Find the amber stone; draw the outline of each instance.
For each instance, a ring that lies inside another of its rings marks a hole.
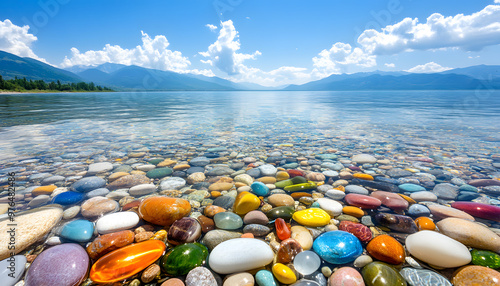
[[[167,237],[169,243],[174,245],[178,245],[184,243],[188,243],[196,241],[201,235],[201,226],[199,222],[195,219],[190,217],[184,217],[174,222],[169,229]]]
[[[434,222],[430,218],[426,217],[420,217],[414,220],[419,230],[435,230],[436,228],[436,226]]]
[[[212,217],[216,215],[215,214],[226,211],[225,209],[219,206],[214,205],[210,205],[206,207],[204,211],[204,215],[210,218],[214,218]]]
[[[203,215],[201,215],[197,218],[199,222],[200,223],[202,232],[205,233],[209,232],[211,230],[215,229],[215,225],[214,220]]]
[[[404,248],[397,240],[392,237],[388,235],[379,235],[371,240],[368,244],[366,248],[369,254],[376,259],[385,262],[392,264],[402,264],[405,259],[405,253]]]
[[[131,202],[124,205],[123,204],[122,211],[126,211],[130,209],[135,208],[139,206],[141,202],[141,200],[135,200]]]
[[[350,233],[357,237],[361,242],[367,242],[371,240],[372,238],[372,233],[370,229],[366,226],[360,223],[357,223],[349,221],[341,221],[340,225],[339,226],[339,230],[345,231]]]
[[[138,273],[146,268],[162,256],[166,248],[165,244],[161,241],[155,240],[149,240],[144,242],[129,245],[111,252],[105,255],[95,262],[90,271],[90,279],[95,282],[100,283],[110,283],[120,281],[130,277]]]
[[[290,238],[283,241],[281,243],[277,253],[277,262],[280,263],[286,264],[292,262],[295,257],[298,253],[302,252],[303,250],[301,246],[298,241],[295,240]]]
[[[312,194],[311,193],[303,192],[296,192],[289,194],[293,197],[292,198],[296,199],[300,199],[302,197],[312,197]]]
[[[453,285],[460,286],[473,286],[477,285],[486,286],[496,286],[500,285],[500,272],[486,267],[480,266],[463,266],[456,271],[453,275],[452,281]]]
[[[191,208],[190,203],[186,200],[178,198],[164,197],[160,196],[156,196],[145,199],[140,205],[139,208],[139,214],[142,219],[151,223],[158,225],[166,226],[170,226],[174,222],[179,219],[186,216],[190,214]]]
[[[134,232],[127,230],[117,232],[103,235],[98,237],[90,244],[86,248],[87,252],[94,261],[103,255],[112,251],[130,244],[134,241]]]
[[[287,224],[286,224],[285,220],[281,218],[277,218],[275,222],[276,233],[277,235],[280,240],[285,240],[291,237],[291,231]]]

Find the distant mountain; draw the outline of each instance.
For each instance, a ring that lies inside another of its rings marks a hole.
[[[458,68],[445,71],[440,74],[457,74],[466,75],[475,78],[483,80],[488,80],[496,78],[500,78],[500,65],[479,65],[463,68]]]
[[[80,77],[68,71],[57,68],[31,58],[23,58],[0,50],[0,75],[6,79],[12,79],[16,77],[21,78],[25,78],[35,80],[44,80],[48,82],[60,80],[62,83],[77,82],[83,81]]]

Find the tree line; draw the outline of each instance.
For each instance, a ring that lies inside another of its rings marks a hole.
[[[114,91],[109,88],[96,85],[92,82],[88,83],[84,82],[72,83],[61,83],[60,80],[54,81],[48,83],[42,80],[28,80],[25,78],[21,79],[17,78],[8,80],[4,80],[0,74],[0,90],[16,91],[20,92],[29,91],[34,91],[38,90],[43,91],[65,91],[70,92],[93,91],[99,92],[102,91]]]

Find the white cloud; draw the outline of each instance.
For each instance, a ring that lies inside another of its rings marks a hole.
[[[375,56],[368,54],[361,49],[357,47],[353,49],[350,44],[346,44],[341,42],[337,42],[328,50],[324,50],[319,53],[318,56],[313,58],[313,67],[314,65],[313,73],[321,77],[327,76],[336,73],[346,72],[347,67],[350,65],[365,67],[372,67],[376,65]]]
[[[21,27],[14,24],[8,19],[0,22],[0,50],[2,50],[16,55],[22,57],[29,57],[47,63],[45,59],[39,57],[32,51],[31,47],[32,43],[36,41],[37,37],[32,34],[28,33],[29,27],[28,25]]]
[[[407,70],[405,71],[412,73],[436,73],[452,69],[448,67],[443,67],[440,65],[434,62],[430,62],[422,65],[418,65],[414,67]]]
[[[261,85],[268,86],[276,86],[290,84],[302,84],[307,82],[312,79],[310,72],[307,71],[307,68],[294,67],[290,66],[285,66],[269,71],[265,71],[261,70],[261,69],[243,66],[240,74],[231,76],[229,79],[236,82],[248,82],[257,83]]]
[[[494,0],[494,3],[499,4],[500,4],[500,0]]]
[[[71,48],[71,58],[66,57],[61,64],[62,68],[78,65],[99,65],[105,63],[114,63],[128,65],[135,65],[147,68],[162,70],[166,70],[184,73],[189,72],[188,68],[191,64],[187,57],[182,56],[182,52],[169,50],[168,47],[170,44],[165,36],[159,34],[153,39],[146,33],[142,32],[142,44],[131,49],[125,49],[117,45],[106,44],[104,48],[98,51],[90,50],[82,53],[76,48]]]
[[[389,68],[395,68],[395,64],[393,63],[385,63],[384,65]]]
[[[376,55],[395,54],[406,51],[419,50],[429,50],[445,48],[458,48],[468,51],[477,51],[487,46],[492,45],[500,44],[500,6],[494,5],[488,5],[481,11],[468,15],[458,14],[454,16],[445,17],[437,12],[428,17],[425,23],[419,23],[418,19],[406,18],[400,22],[393,25],[388,25],[380,31],[372,30],[374,29],[366,30],[358,37],[358,42],[366,52]]]
[[[210,24],[208,24],[204,25],[210,29],[210,31],[215,32],[217,30],[217,26]]]
[[[203,63],[209,64],[230,75],[238,75],[244,67],[243,62],[249,59],[254,59],[261,54],[258,50],[251,54],[237,53],[240,48],[240,43],[238,33],[235,28],[232,21],[230,20],[221,23],[221,27],[218,38],[215,42],[208,47],[208,51],[198,53],[208,60],[202,60]]]

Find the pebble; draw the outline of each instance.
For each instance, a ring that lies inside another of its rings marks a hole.
[[[451,204],[453,208],[461,210],[467,213],[476,217],[495,221],[500,222],[500,207],[481,203],[473,202],[455,202]]]
[[[472,260],[472,264],[488,267],[493,269],[497,269],[500,268],[500,255],[491,251],[486,250],[482,250],[474,249],[471,252]]]
[[[81,179],[76,182],[71,186],[71,190],[73,190],[77,192],[81,192],[85,193],[96,189],[104,187],[106,185],[106,181],[102,178],[94,176],[90,177],[88,177]]]
[[[218,285],[216,280],[212,273],[207,268],[203,267],[197,267],[193,269],[187,274],[186,280],[185,282],[186,286],[216,286]]]
[[[312,248],[313,244],[313,238],[311,234],[308,229],[302,226],[292,226],[291,229],[291,238],[297,241],[301,246],[303,250],[308,250]]]
[[[422,186],[410,183],[405,183],[398,186],[398,188],[404,192],[410,192],[412,193],[425,191],[427,190],[423,187]]]
[[[439,274],[433,271],[425,269],[417,269],[409,267],[406,267],[399,271],[400,273],[410,285],[433,286],[437,285],[448,286],[453,286],[446,278]]]
[[[281,263],[275,263],[272,268],[272,272],[274,276],[280,283],[287,284],[292,284],[296,282],[297,278],[294,272],[287,266]]]
[[[340,231],[329,231],[318,236],[313,243],[313,250],[324,260],[333,264],[345,264],[354,261],[362,253],[363,249],[358,238],[348,232]]]
[[[279,285],[277,281],[275,279],[273,273],[267,270],[260,270],[256,273],[255,278],[255,279],[258,285],[261,286],[277,286]]]
[[[380,200],[382,204],[383,205],[387,207],[396,211],[400,211],[405,210],[407,209],[409,205],[407,201],[397,194],[383,191],[376,191],[371,193],[371,196]]]
[[[458,286],[480,285],[483,286],[495,286],[499,284],[500,278],[500,272],[491,269],[486,267],[480,266],[465,266],[458,269],[453,275],[451,281],[453,285]]]
[[[170,244],[177,245],[185,243],[191,243],[196,241],[201,235],[202,228],[200,224],[196,219],[189,217],[183,217],[172,224],[168,231],[168,241]]]
[[[83,217],[88,218],[94,218],[103,215],[107,213],[113,212],[119,209],[119,204],[115,201],[105,197],[97,196],[95,197],[91,198],[84,202],[81,206],[81,213]]]
[[[460,218],[463,219],[471,221],[475,221],[474,217],[465,212],[451,207],[435,204],[430,204],[432,205],[427,205],[427,206],[431,212],[432,215],[437,219],[444,219],[450,217]]]
[[[338,286],[336,285],[343,286],[341,285],[350,286],[364,286],[365,284],[361,275],[357,270],[351,267],[342,267],[338,269],[331,275],[331,276],[328,281],[328,286]]]
[[[397,240],[392,237],[388,235],[379,235],[371,240],[366,247],[366,249],[371,256],[378,260],[392,264],[398,265],[403,263],[405,260],[405,252],[404,248]]]
[[[338,202],[334,200],[326,198],[319,198],[316,202],[319,204],[320,208],[327,212],[330,216],[337,216],[341,214],[342,213],[343,205]]]
[[[28,261],[24,255],[15,255],[1,261],[0,262],[0,279],[4,285],[9,286],[15,285],[22,277],[25,271],[25,265]]]
[[[94,226],[92,222],[85,220],[79,219],[81,220],[75,220],[68,223],[63,226],[61,231],[60,236],[69,240],[79,242],[88,242],[92,237],[94,230]]]
[[[230,212],[222,212],[215,214],[213,218],[215,223],[215,226],[220,229],[229,230],[233,230],[241,228],[243,225],[243,221],[241,217],[234,213]]]
[[[349,205],[359,207],[363,209],[374,209],[379,207],[382,203],[379,199],[372,197],[364,195],[358,194],[349,194],[345,196],[345,200]]]
[[[372,262],[373,262],[373,259],[368,255],[362,255],[355,259],[355,260],[353,263],[354,267],[361,268],[362,268]]]
[[[172,224],[176,220],[188,215],[191,211],[191,207],[190,203],[186,200],[178,198],[163,197],[159,196],[150,197],[141,202],[139,209],[139,214],[142,219],[148,222],[158,225],[164,226],[168,226]]]
[[[295,202],[294,198],[291,196],[287,194],[274,194],[268,197],[268,203],[275,207],[284,206],[293,206]]]
[[[191,270],[197,267],[202,266],[208,255],[208,249],[204,245],[197,243],[188,243],[186,244],[179,245],[172,248],[161,258],[160,265],[163,271],[168,274],[175,276],[184,275],[188,274]]]
[[[346,195],[345,192],[335,189],[330,189],[325,193],[325,197],[326,196],[334,200],[339,200],[337,201],[343,200]]]
[[[417,202],[427,201],[432,202],[437,201],[438,197],[433,193],[428,191],[419,191],[411,194],[410,197],[416,201]]]
[[[88,169],[87,174],[90,175],[94,175],[98,173],[111,171],[113,169],[113,165],[111,163],[107,162],[100,162],[98,163],[93,163],[88,166]]]
[[[242,273],[237,273],[229,275],[224,279],[223,284],[222,286],[252,286],[255,284],[255,280],[253,275],[247,272],[240,272]]]
[[[364,267],[361,272],[364,280],[367,286],[406,286],[407,284],[405,280],[397,270],[392,266],[383,262],[376,261],[369,264]]]
[[[313,227],[317,227],[324,226],[328,224],[331,218],[329,214],[325,211],[321,209],[314,208],[307,209],[295,212],[292,217],[295,221],[304,226]]]
[[[239,193],[234,202],[233,208],[233,212],[239,215],[244,215],[253,210],[259,209],[260,205],[260,199],[255,195],[249,192],[242,192],[240,193]]]
[[[124,212],[118,212],[106,215],[98,219],[95,226],[97,232],[101,234],[106,234],[123,230],[130,229],[135,226],[139,223],[139,216],[135,212],[128,211]]]
[[[377,159],[371,155],[367,154],[358,154],[351,157],[351,160],[359,164],[375,164],[377,161]]]
[[[293,261],[293,265],[296,271],[303,275],[308,275],[313,273],[317,271],[321,265],[321,260],[320,258],[315,252],[306,250],[306,251],[299,252],[294,258]]]
[[[361,186],[353,185],[349,185],[345,187],[345,192],[349,194],[353,194],[368,195],[369,193],[369,191],[365,188]]]
[[[156,190],[156,186],[152,184],[142,184],[131,187],[129,190],[129,194],[132,196],[141,196],[151,194],[155,192]]]
[[[125,230],[103,235],[98,237],[91,243],[87,246],[86,250],[89,255],[91,259],[96,260],[102,256],[112,251],[128,245],[134,242],[134,232],[129,230]]]

